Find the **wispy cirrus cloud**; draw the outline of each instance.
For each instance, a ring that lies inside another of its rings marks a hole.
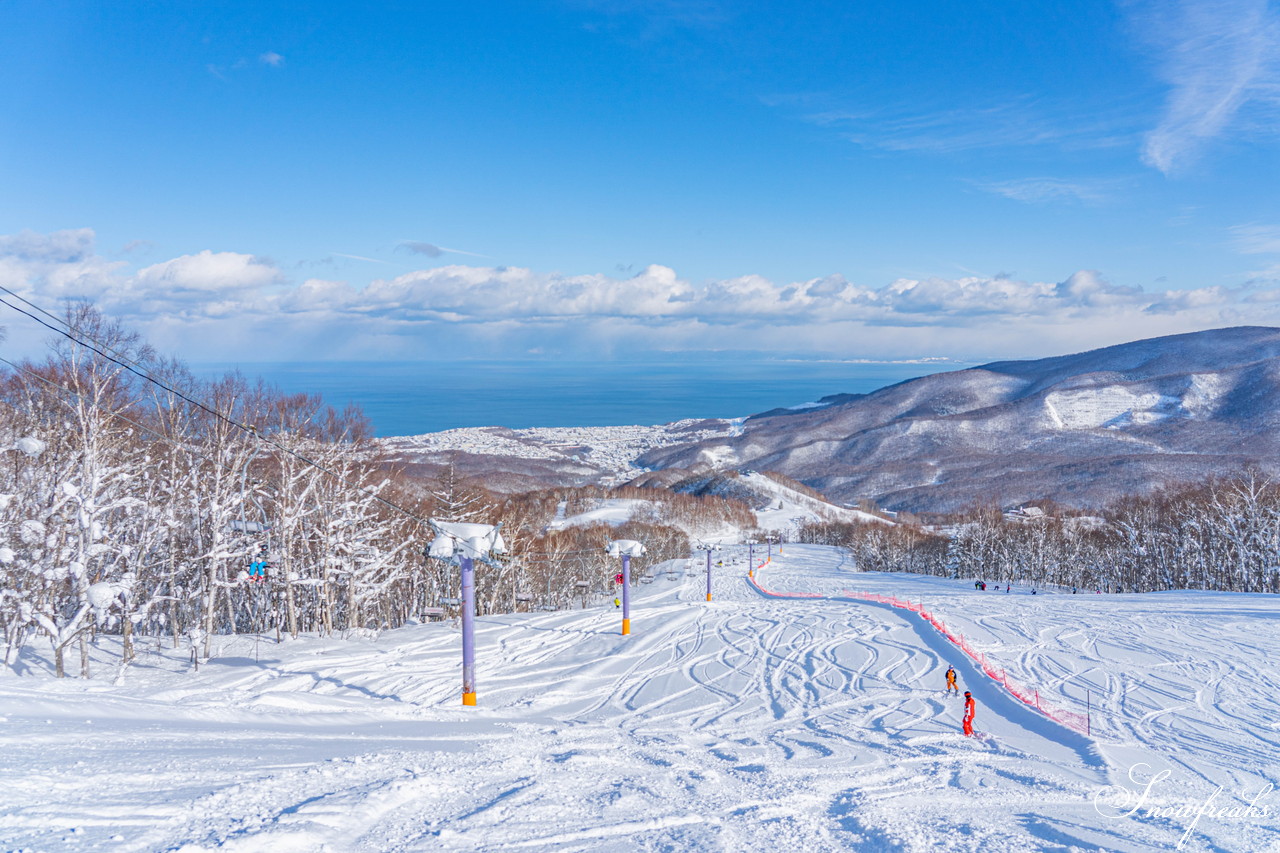
[[[1269,0],[1176,0],[1172,2],[1144,2],[1129,6],[1141,37],[1155,53],[1160,77],[1171,87],[1159,124],[1145,135],[1143,161],[1169,175],[1195,160],[1213,141],[1226,137],[1259,132],[1274,133],[1275,110],[1280,104],[1280,14]]]
[[[227,63],[206,63],[205,68],[206,72],[224,82],[230,82],[233,75],[251,67],[253,61],[244,57],[241,57]],[[285,57],[274,51],[267,51],[258,55],[256,63],[273,68],[281,68],[285,63]]]
[[[406,240],[397,244],[397,249],[402,249],[414,254],[423,255],[427,257],[436,258],[447,253],[482,258],[489,257],[485,255],[469,251],[439,246],[425,241],[415,240]]]
[[[919,105],[889,108],[833,108],[807,111],[802,117],[808,122],[840,131],[846,139],[864,147],[891,151],[948,154],[983,149],[1034,147],[1050,145],[1065,149],[1108,148],[1128,144],[1134,137],[1135,128],[1129,109],[1114,103],[1105,108],[1054,102],[1026,95],[960,107]],[[787,99],[775,95],[765,103],[787,105]],[[807,94],[797,102],[811,105],[815,97]]]
[[[1250,322],[1280,322],[1280,302],[1270,297],[1275,286],[1156,291],[1116,284],[1087,269],[1057,281],[1029,281],[1003,276],[901,278],[874,288],[835,275],[782,283],[755,274],[693,283],[665,265],[651,265],[628,277],[601,274],[569,275],[512,267],[449,265],[360,282],[316,278],[294,281],[269,260],[242,253],[201,251],[137,269],[101,258],[94,250],[91,229],[75,231],[0,237],[0,283],[48,307],[65,298],[92,300],[107,313],[143,331],[157,345],[188,357],[212,358],[241,346],[258,358],[421,357],[477,350],[499,357],[537,347],[549,352],[597,352],[602,348],[741,349],[745,340],[755,349],[885,357],[927,353],[964,357],[993,353],[1046,354],[1148,336]]]
[[[810,93],[796,95],[776,94],[761,100],[768,105],[792,111],[808,122],[835,129],[859,146],[886,151],[949,154],[982,150],[1054,147],[1061,151],[1137,147],[1143,162],[1169,175],[1194,162],[1216,140],[1275,136],[1280,123],[1280,7],[1270,0],[1127,0],[1122,5],[1138,41],[1153,58],[1157,76],[1169,89],[1162,105],[1153,108],[1148,93],[1137,91],[1101,98],[1047,98],[1028,94],[950,105],[914,97],[897,106],[882,106],[874,95],[863,98]]]
[[[998,181],[973,181],[974,186],[985,191],[1017,201],[1033,204],[1041,204],[1061,202],[1090,203],[1101,203],[1111,200],[1120,186],[1117,181],[1084,180],[1072,180],[1049,177],[1037,177]]]
[[[337,257],[365,262],[384,264],[390,264],[390,262],[380,259],[360,255],[338,252],[330,252],[330,255]]]
[[[1236,226],[1230,229],[1232,247],[1237,251],[1244,254],[1280,254],[1280,225],[1265,225],[1252,224]]]
[[[1253,270],[1249,275],[1249,282],[1261,286],[1273,286],[1280,282],[1280,262],[1274,262],[1280,259],[1280,225],[1247,224],[1229,228],[1231,246],[1239,253],[1249,255],[1272,255],[1273,263],[1261,269]],[[1266,297],[1255,295],[1253,301],[1273,301]]]

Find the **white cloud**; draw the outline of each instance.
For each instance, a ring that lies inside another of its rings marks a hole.
[[[81,261],[93,252],[94,232],[88,228],[59,231],[44,235],[30,230],[25,230],[16,235],[0,235],[0,256],[32,261],[71,262]]]
[[[376,280],[362,291],[363,308],[370,313],[400,311],[410,315],[432,316],[449,321],[484,321],[507,318],[528,320],[594,316],[667,316],[672,305],[688,295],[690,285],[679,280],[671,269],[652,265],[631,279],[617,279],[603,275],[564,276],[557,274],[540,274],[524,268],[504,267],[496,268],[453,265],[410,273],[390,280]]]
[[[128,265],[123,262],[113,262],[94,254],[94,232],[86,228],[39,234],[27,230],[16,235],[0,236],[0,284],[28,298],[38,292],[45,302],[82,298],[96,300],[106,294],[119,278],[119,272]]]
[[[1158,55],[1161,76],[1171,87],[1160,123],[1146,135],[1143,152],[1145,162],[1168,174],[1194,160],[1211,141],[1243,129],[1242,114],[1248,107],[1273,108],[1280,96],[1280,19],[1266,0],[1179,0],[1135,5],[1137,25]]]
[[[280,281],[280,274],[273,266],[250,255],[204,250],[194,255],[186,255],[139,270],[133,280],[139,290],[161,290],[174,294],[196,291],[222,293],[248,290]]]
[[[990,357],[1050,354],[1156,335],[1243,323],[1280,323],[1280,305],[1271,294],[1275,286],[1152,291],[1112,283],[1095,271],[1081,270],[1060,281],[1023,281],[1006,276],[903,278],[873,288],[834,275],[781,284],[755,274],[694,284],[667,267],[653,264],[631,277],[545,273],[525,268],[451,265],[363,283],[312,278],[291,283],[272,262],[242,253],[202,251],[134,270],[94,254],[91,230],[0,237],[0,283],[53,310],[63,297],[90,298],[107,313],[142,331],[158,347],[192,359],[225,360],[226,353],[251,350],[256,360],[287,359],[456,356],[465,353],[515,357],[534,349],[577,356],[641,349],[750,349],[873,357],[953,356]],[[21,317],[4,316],[17,343]]]
[[[284,64],[285,58],[281,55],[273,51],[269,51],[259,55],[259,61],[264,64],[274,67],[279,67]]]
[[[308,279],[296,288],[281,295],[276,304],[279,309],[287,313],[332,312],[346,310],[355,303],[357,296],[356,292],[347,282],[318,279]]]

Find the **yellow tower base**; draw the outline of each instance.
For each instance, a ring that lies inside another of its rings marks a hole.
[[[476,695],[473,691],[472,693],[463,693],[462,702],[464,706],[476,706]]]
[[[630,635],[630,619],[622,619],[622,635]]]

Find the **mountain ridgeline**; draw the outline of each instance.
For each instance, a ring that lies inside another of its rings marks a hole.
[[[1001,362],[918,378],[863,395],[835,395],[808,409],[771,411],[748,419],[740,434],[654,448],[636,463],[650,468],[701,471],[744,468],[778,471],[843,501],[870,498],[889,510],[950,511],[978,501],[1008,505],[1047,499],[1078,506],[1099,505],[1125,494],[1145,492],[1162,484],[1231,475],[1252,466],[1274,476],[1280,470],[1280,328],[1236,327],[1139,341],[1071,355],[1034,360]]]

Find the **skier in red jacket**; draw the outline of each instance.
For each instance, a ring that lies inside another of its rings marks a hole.
[[[962,721],[963,731],[966,736],[971,736],[974,734],[972,724],[975,715],[976,707],[970,691],[966,691],[964,694],[965,699],[963,716]]]

